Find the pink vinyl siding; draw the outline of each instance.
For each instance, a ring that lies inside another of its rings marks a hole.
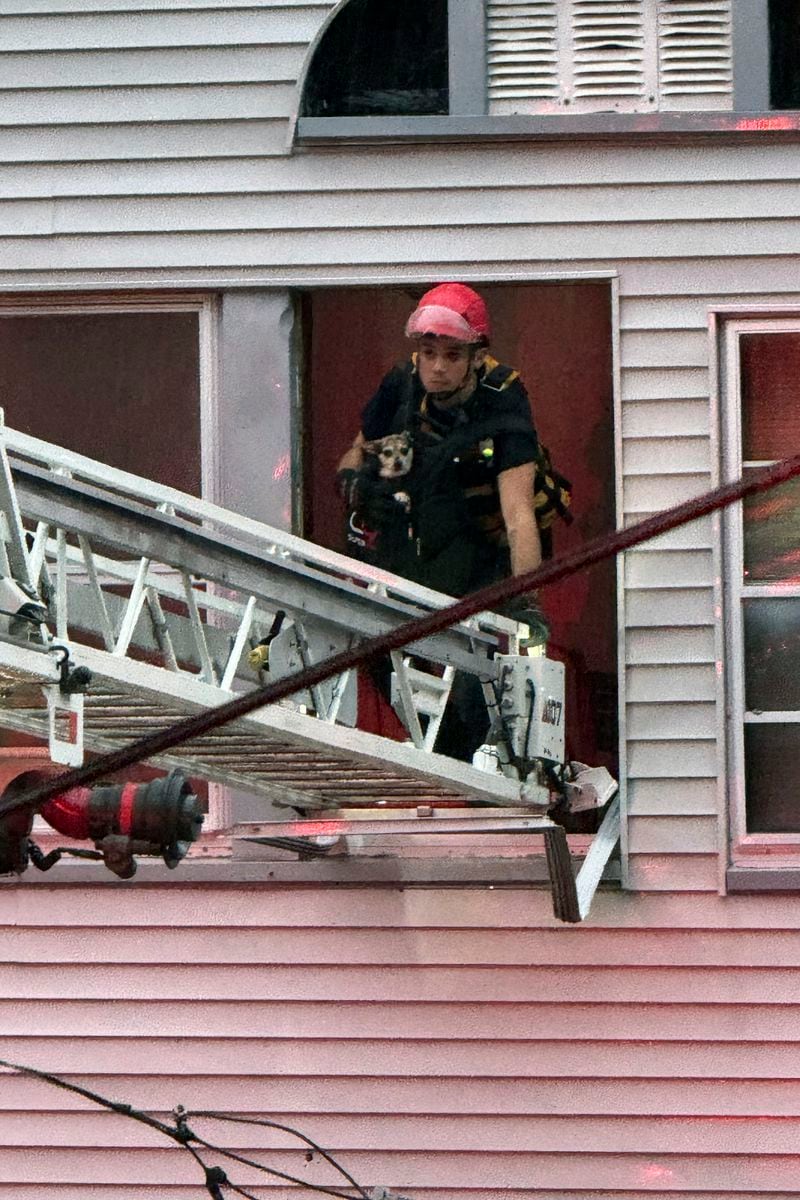
[[[697,1196],[706,1191],[737,1200],[795,1189],[794,1147],[800,1130],[800,1042],[797,1017],[800,976],[800,902],[793,898],[599,894],[588,924],[570,929],[552,921],[547,892],[535,889],[195,886],[54,886],[5,885],[0,920],[0,1057],[57,1072],[110,1097],[167,1117],[175,1105],[267,1116],[295,1125],[333,1151],[364,1186],[388,1185],[418,1200],[569,1200],[573,1197]],[[37,1081],[3,1075],[0,1090],[0,1200],[193,1200],[205,1193],[191,1158],[146,1128]],[[264,1148],[269,1166],[334,1184],[333,1176],[275,1132],[220,1125],[202,1131],[246,1154]],[[290,1196],[284,1184],[243,1171],[230,1177],[269,1200]]]

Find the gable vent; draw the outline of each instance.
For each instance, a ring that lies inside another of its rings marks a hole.
[[[633,101],[643,99],[645,92],[645,38],[641,0],[625,3],[614,3],[607,0],[577,0],[572,6],[572,52],[573,102],[581,109],[580,100],[607,101],[610,108],[633,107]]]
[[[573,112],[640,112],[658,110],[732,108],[731,0],[539,0],[487,0],[487,49],[490,110],[491,114]]]
[[[522,99],[542,102],[541,110],[546,110],[548,100],[555,109],[559,101],[557,19],[557,0],[542,0],[538,3],[527,0],[503,0],[489,4],[487,16],[488,68],[490,95],[495,102]],[[495,111],[521,111],[513,105]]]
[[[662,109],[708,109],[731,108],[733,99],[732,44],[730,0],[661,0],[659,6],[659,83]]]

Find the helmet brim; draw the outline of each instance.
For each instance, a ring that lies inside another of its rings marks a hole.
[[[475,344],[481,341],[481,335],[458,313],[448,308],[437,305],[419,307],[411,315],[407,323],[405,333],[408,338],[419,338],[427,335],[448,338],[467,345]]]

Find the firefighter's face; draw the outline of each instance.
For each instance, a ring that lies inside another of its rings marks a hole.
[[[427,393],[435,395],[447,395],[455,393],[468,383],[474,370],[482,364],[486,351],[444,337],[426,336],[419,340],[417,355],[417,365],[420,379]]]

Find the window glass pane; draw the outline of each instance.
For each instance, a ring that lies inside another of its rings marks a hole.
[[[770,70],[770,102],[774,109],[791,109],[800,108],[800,4],[795,0],[769,0]]]
[[[754,833],[800,832],[800,789],[796,786],[800,775],[800,725],[792,724],[771,725],[746,725],[745,730],[745,764],[747,832]]]
[[[759,599],[746,600],[744,607],[744,640],[747,710],[757,712],[780,711],[800,711],[800,598]]]
[[[0,392],[8,426],[133,473],[199,496],[201,479],[198,315],[194,312],[153,312],[121,313],[87,312],[0,317]]]
[[[800,404],[798,400],[798,380],[800,376],[800,332],[746,334],[740,340],[741,369],[743,458],[746,462],[780,459],[800,451]]]
[[[795,479],[744,500],[744,581],[749,584],[765,583],[779,581],[800,584],[800,479]],[[745,478],[753,472],[744,471]]]
[[[447,0],[403,0],[402,4],[376,0],[350,0],[323,35],[310,68],[303,101],[302,115],[316,117],[379,115],[446,114],[448,110],[448,25]]]

